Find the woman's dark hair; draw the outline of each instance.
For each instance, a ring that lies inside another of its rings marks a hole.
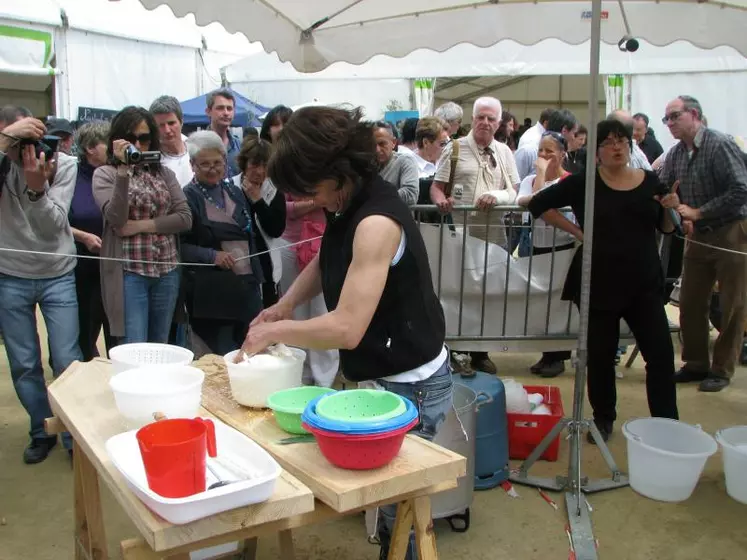
[[[575,133],[575,136],[584,135],[588,135],[588,131],[587,128],[583,125],[579,125]]]
[[[158,127],[151,113],[143,107],[131,106],[127,106],[113,116],[111,122],[111,126],[107,143],[107,156],[108,160],[111,165],[116,165],[117,161],[113,153],[113,140],[125,139],[127,135],[132,134],[134,130],[140,122],[144,121],[148,127],[150,136],[150,151],[160,151],[160,145]],[[149,164],[150,171],[156,171],[160,169],[160,164]]]
[[[237,164],[243,174],[248,164],[257,165],[267,165],[269,161],[272,150],[272,144],[265,140],[255,137],[248,137],[243,142],[237,158]]]
[[[514,144],[513,135],[507,132],[508,123],[517,119],[508,111],[503,111],[500,124],[494,136],[495,140],[508,145],[513,150],[517,149]]]
[[[616,138],[623,138],[627,139],[630,148],[632,149],[632,128],[617,119],[606,119],[599,122],[597,126],[597,150],[605,140],[611,135]]]
[[[281,123],[285,125],[288,121],[293,113],[292,109],[283,105],[277,105],[269,111],[263,121],[260,133],[260,138],[269,142],[273,142],[270,134],[270,128],[275,125]]]
[[[295,112],[286,125],[276,144],[268,168],[268,174],[274,185],[284,193],[304,197],[313,196],[315,187],[322,181],[332,179],[336,180],[340,189],[348,178],[357,186],[361,186],[373,180],[379,172],[372,124],[362,121],[362,108],[349,110],[329,107],[306,107]]]

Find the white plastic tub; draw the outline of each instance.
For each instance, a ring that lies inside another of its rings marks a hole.
[[[138,428],[154,421],[153,414],[161,411],[167,418],[194,418],[198,413],[201,401],[201,392],[204,379],[204,371],[191,366],[160,365],[144,367],[128,370],[111,377],[110,384],[117,407],[130,428]]]
[[[674,420],[662,418],[641,418],[626,422],[621,429],[627,440],[627,449],[630,486],[638,493],[655,500],[670,502],[679,502],[689,498],[697,484],[707,459],[716,452],[718,447],[713,437],[703,431],[698,427]]]
[[[276,481],[282,471],[277,462],[256,443],[244,435],[214,418],[218,456],[209,461],[218,474],[226,480],[239,480],[230,484],[184,498],[164,498],[149,489],[135,430],[120,434],[109,439],[106,443],[106,449],[113,463],[124,477],[128,486],[147,507],[173,524],[183,524],[243,506],[266,501],[273,495]],[[217,481],[207,470],[206,483],[208,487]]]
[[[192,363],[194,355],[191,351],[174,345],[151,343],[134,343],[116,346],[109,351],[109,356],[116,374],[127,370],[149,365],[165,364],[180,365],[188,365]]]
[[[304,351],[297,348],[288,348],[294,356],[285,358],[270,356],[259,355],[239,364],[234,364],[234,359],[239,350],[231,352],[224,356],[233,397],[241,405],[254,408],[267,408],[267,397],[278,391],[301,386],[302,382],[303,366],[306,355]]]
[[[736,426],[721,430],[716,433],[716,439],[723,449],[723,460],[727,494],[734,499],[747,505],[747,426]]]

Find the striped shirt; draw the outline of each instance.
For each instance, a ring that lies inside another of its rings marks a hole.
[[[662,182],[670,187],[678,180],[680,181],[678,194],[683,204],[700,210],[702,217],[694,225],[700,231],[710,231],[735,221],[747,217],[747,167],[742,153],[736,143],[724,134],[702,126],[695,137],[693,150],[690,154],[685,143],[681,142],[674,146],[668,154],[660,175]]]

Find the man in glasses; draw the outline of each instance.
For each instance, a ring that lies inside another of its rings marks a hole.
[[[646,155],[638,144],[639,143],[634,141],[632,147],[629,164],[631,167],[651,171],[652,168]],[[628,111],[622,110],[616,110],[607,115],[607,119],[614,119],[621,122],[634,131],[634,118]]]
[[[706,127],[702,121],[702,107],[694,97],[683,95],[671,101],[666,107],[663,123],[667,125],[673,137],[681,141],[668,154],[660,175],[663,182],[675,191],[663,199],[664,206],[675,208],[682,217],[691,242],[686,245],[680,299],[680,323],[683,341],[682,358],[685,363],[675,377],[676,382],[700,382],[699,389],[706,392],[718,392],[729,385],[742,347],[744,326],[747,318],[747,259],[742,253],[747,252],[747,167],[739,147],[726,135]],[[722,316],[721,330],[715,343],[712,360],[709,356],[709,304],[716,281],[720,289]]]
[[[419,175],[418,166],[413,155],[395,152],[395,137],[392,125],[384,121],[377,121],[374,126],[374,134],[376,145],[376,153],[379,164],[379,175],[397,188],[400,198],[409,206],[415,205],[418,201],[419,191]]]

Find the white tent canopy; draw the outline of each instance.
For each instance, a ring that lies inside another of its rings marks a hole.
[[[337,61],[359,64],[380,53],[401,57],[425,46],[441,52],[459,43],[467,41],[481,47],[490,46],[507,37],[527,46],[548,38],[557,38],[569,44],[580,44],[590,38],[590,3],[586,1],[548,0],[539,2],[519,0],[497,3],[493,0],[358,0],[317,0],[313,2],[300,2],[292,0],[265,0],[258,2],[211,3],[200,0],[141,0],[147,8],[169,3],[177,15],[193,13],[199,24],[219,21],[230,31],[241,31],[253,40],[259,40],[268,52],[276,51],[281,61],[289,61],[300,71],[318,71]],[[747,56],[747,11],[747,0],[728,0],[717,3],[699,0],[680,0],[666,1],[639,0],[623,2],[633,35],[658,46],[667,45],[684,38],[696,46],[707,48],[728,44]],[[601,38],[604,43],[616,44],[626,32],[623,17],[618,2],[603,2]]]
[[[320,72],[308,73],[299,72],[288,62],[280,62],[277,53],[258,52],[227,67],[224,71],[229,82],[259,82],[266,81],[417,78],[422,76],[437,77],[569,75],[588,74],[589,41],[576,45],[571,45],[557,39],[547,39],[529,46],[510,40],[503,40],[490,47],[482,48],[463,42],[441,53],[421,48],[399,59],[386,55],[376,55],[360,66],[338,61]],[[656,47],[642,40],[638,53],[621,52],[616,45],[602,45],[600,73],[605,74],[653,74],[747,70],[747,59],[732,47],[722,46],[711,49],[699,48],[685,41],[679,41],[663,47]]]

